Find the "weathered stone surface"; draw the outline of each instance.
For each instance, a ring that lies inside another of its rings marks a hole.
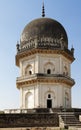
[[[25,128],[0,128],[0,130],[60,130],[60,128],[58,127],[37,127],[29,128],[31,127],[27,127]]]
[[[54,46],[58,46],[57,42],[58,43],[61,45],[64,45],[62,46],[67,48],[68,42],[68,40],[66,32],[64,28],[60,23],[53,19],[47,18],[38,18],[40,19],[36,19],[32,21],[28,24],[27,24],[22,33],[20,41],[21,41],[21,46],[22,48],[26,46],[28,46],[25,44],[28,44],[29,47],[31,45],[31,41],[33,42],[33,40],[37,40],[32,44],[34,45],[35,42],[41,44],[39,45],[44,47],[45,46],[46,46],[50,47],[51,43],[53,47],[55,43],[56,45]],[[42,45],[43,41],[45,43]],[[49,46],[48,44],[49,42]]]
[[[7,128],[22,127],[42,127],[40,126],[45,127],[54,127],[52,126],[58,127],[59,125],[59,119],[57,114],[1,114],[0,117],[0,128]]]

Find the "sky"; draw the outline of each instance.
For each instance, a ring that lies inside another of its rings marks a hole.
[[[41,17],[42,7],[43,0],[0,0],[0,110],[9,109],[15,109],[20,107],[20,93],[18,89],[16,87],[16,77],[19,77],[19,69],[15,64],[16,47],[17,41],[20,41],[20,37],[22,32],[24,28],[28,23],[34,19],[39,18]],[[52,18],[60,22],[64,27],[67,33],[68,37],[69,50],[72,46],[75,48],[75,58],[76,60],[72,63],[71,68],[71,75],[74,80],[75,80],[76,84],[73,86],[72,91],[72,107],[79,108],[81,108],[81,0],[44,0],[45,7],[45,11],[46,17]]]

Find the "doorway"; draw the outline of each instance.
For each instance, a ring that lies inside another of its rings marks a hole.
[[[52,99],[47,99],[47,108],[52,108]]]

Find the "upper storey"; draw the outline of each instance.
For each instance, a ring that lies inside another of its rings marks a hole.
[[[60,48],[64,48],[68,49],[68,40],[66,32],[64,28],[60,23],[53,19],[47,18],[38,18],[40,19],[36,19],[32,21],[28,24],[25,27],[21,35],[20,42],[20,49],[23,50],[21,49],[27,48],[28,50],[32,48],[40,48],[49,49],[47,48],[51,49]]]

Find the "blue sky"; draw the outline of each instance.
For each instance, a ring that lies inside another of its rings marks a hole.
[[[25,25],[31,21],[32,20],[41,17],[41,15],[42,9],[41,11],[43,0],[0,0],[0,109],[17,108],[19,108],[20,96],[19,90],[17,90],[16,85],[16,77],[20,76],[19,75],[19,71],[18,66],[17,68],[15,64],[16,46],[16,42],[20,40],[20,36]],[[69,50],[72,46],[73,45],[75,49],[75,57],[76,59],[72,65],[72,78],[74,78],[76,82],[75,86],[72,89],[72,106],[75,107],[80,107],[81,109],[81,0],[44,0],[45,5],[46,17],[49,17],[54,19],[60,22],[64,27],[67,33],[69,42]]]

